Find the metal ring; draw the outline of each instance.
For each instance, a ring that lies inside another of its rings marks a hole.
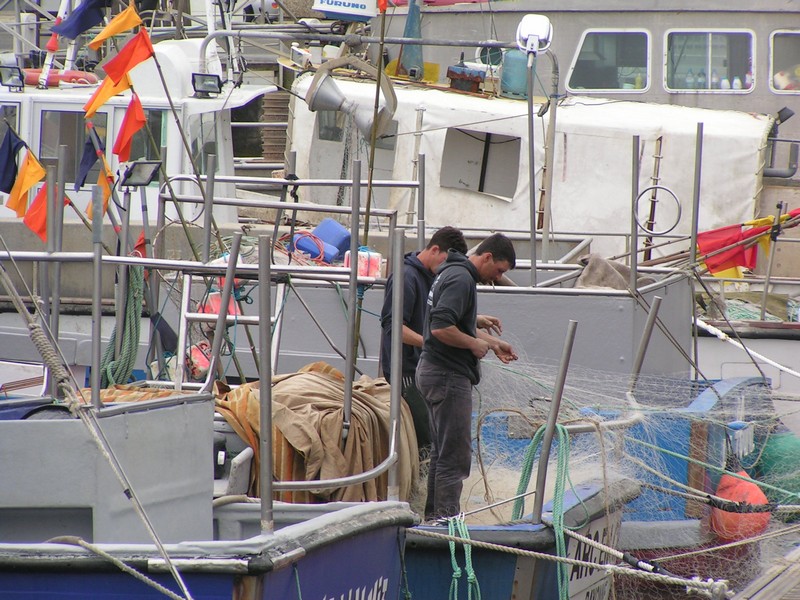
[[[654,236],[660,236],[668,234],[676,228],[680,221],[682,210],[681,204],[675,193],[668,187],[660,185],[652,185],[642,190],[636,198],[634,209],[634,219],[639,229],[648,234]],[[638,209],[639,201],[645,193],[654,190],[663,190],[673,198],[676,204],[677,214],[674,223],[669,228],[659,231],[649,229],[640,223],[638,216]]]

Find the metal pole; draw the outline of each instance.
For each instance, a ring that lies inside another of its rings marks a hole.
[[[101,375],[100,371],[101,359],[101,319],[102,255],[103,250],[102,235],[103,209],[103,189],[96,184],[92,190],[92,205],[93,209],[92,222],[92,232],[94,253],[93,258],[92,324],[92,357],[90,378],[92,405],[98,410],[103,407],[100,399],[100,391]]]
[[[537,282],[536,269],[536,195],[534,154],[534,121],[533,102],[534,76],[536,68],[536,53],[528,52],[527,92],[528,124],[528,147],[529,169],[529,196],[530,238],[530,287],[535,287]]]
[[[46,201],[48,208],[46,220],[46,231],[48,235],[46,245],[47,252],[51,254],[55,251],[55,240],[53,234],[55,227],[55,215],[53,209],[57,192],[56,187],[56,166],[48,165],[46,169]],[[41,290],[42,306],[42,317],[51,329],[53,325],[55,307],[51,305],[55,300],[56,295],[51,286],[51,264],[47,262],[40,265],[39,277]],[[55,383],[48,368],[45,383],[45,391],[52,395],[56,390]],[[52,335],[57,339],[55,330]]]
[[[694,177],[693,189],[690,246],[689,250],[691,259],[691,264],[695,264],[697,255],[697,242],[700,195],[701,176],[703,141],[703,122],[697,124],[696,135],[696,143]],[[697,307],[695,300],[695,280],[690,277],[690,288],[692,301],[693,327],[693,360],[692,364],[695,372],[694,377],[699,377],[698,337],[696,313]]]
[[[557,58],[553,52],[547,52],[552,62],[552,88],[549,103],[549,122],[546,134],[545,165],[542,197],[545,205],[539,209],[544,211],[542,226],[542,260],[546,262],[549,258],[549,243],[553,188],[556,123],[556,113],[558,104],[559,88],[559,70]]]
[[[270,533],[274,532],[273,495],[272,409],[271,378],[271,274],[270,251],[273,242],[270,237],[261,235],[258,239],[259,248],[259,337],[260,386],[259,391],[260,413],[260,465],[261,529],[262,533]]]
[[[209,154],[206,163],[206,173],[207,177],[206,186],[206,191],[204,199],[204,235],[202,255],[202,259],[204,263],[210,262],[210,249],[212,230],[213,208],[213,199],[215,180],[216,154]]]
[[[231,298],[242,235],[242,231],[236,231],[234,234],[228,263],[226,268],[225,281],[220,295],[221,297],[220,308],[214,331],[212,343],[210,371],[213,372],[221,368],[221,364],[219,358],[225,333],[228,310]],[[209,378],[210,384],[213,378]]]
[[[354,160],[352,169],[353,179],[351,201],[351,229],[350,252],[350,268],[348,298],[348,325],[346,343],[347,348],[344,387],[342,435],[343,445],[347,438],[351,423],[352,397],[352,387],[357,346],[356,330],[358,282],[358,242],[361,175],[361,160]]]
[[[630,275],[629,286],[631,291],[635,293],[637,289],[638,275],[638,233],[637,210],[637,203],[639,192],[639,162],[640,140],[639,136],[635,135],[632,139],[632,154],[631,207],[631,221],[630,258]]]
[[[553,392],[552,399],[542,443],[538,465],[533,512],[533,524],[541,523],[542,511],[544,500],[544,494],[547,472],[547,468],[552,442],[554,436],[565,382],[575,336],[577,324],[575,320],[569,320],[568,329],[559,369]]]
[[[425,155],[421,153],[418,156],[418,191],[417,195],[418,199],[417,239],[417,249],[421,251],[425,246]],[[401,254],[404,254],[404,247]]]
[[[629,390],[634,391],[637,379],[640,374],[644,359],[650,340],[662,299],[661,297],[655,296],[648,315],[637,352],[634,360]]]
[[[781,220],[784,206],[783,202],[779,202],[776,206],[777,210],[774,222],[770,232],[770,238],[771,242],[770,249],[769,258],[766,271],[762,296],[760,315],[760,320],[765,320],[766,314],[766,306],[770,281],[771,277],[771,273],[774,263],[777,246],[778,237],[781,230]]]
[[[127,304],[126,293],[127,295],[128,269],[128,265],[120,265],[118,271],[118,283],[116,287],[116,326],[117,334],[115,340],[115,359],[120,356],[122,349],[122,342]],[[126,187],[123,193],[123,202],[120,215],[122,224],[121,231],[121,247],[120,254],[124,256],[128,254],[129,233],[129,221],[131,198],[131,192],[129,187]]]
[[[391,364],[390,387],[390,422],[391,426],[390,437],[398,437],[401,429],[400,417],[401,417],[402,365],[403,298],[403,263],[404,233],[402,229],[398,229],[397,234],[393,239],[393,266],[394,284],[392,288],[392,315],[390,360]],[[388,483],[387,500],[399,500],[398,467],[399,461],[391,465],[388,475]]]

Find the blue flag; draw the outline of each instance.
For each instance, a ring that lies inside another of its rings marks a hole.
[[[76,192],[84,185],[88,174],[91,169],[98,160],[98,155],[92,142],[91,132],[86,138],[83,154],[79,166],[74,188]],[[105,151],[102,141],[98,137],[98,144],[101,152]]]
[[[16,157],[20,149],[27,146],[9,126],[0,146],[0,191],[6,193],[10,192],[17,177],[17,166]]]
[[[106,0],[84,0],[67,18],[60,23],[52,26],[51,30],[63,37],[74,40],[80,35],[92,27],[102,23],[104,16],[104,8],[106,4]]]

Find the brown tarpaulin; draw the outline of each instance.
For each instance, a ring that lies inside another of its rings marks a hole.
[[[368,471],[383,461],[388,455],[390,435],[390,387],[384,378],[374,379],[364,376],[353,383],[351,425],[345,448],[341,450],[344,385],[342,373],[324,363],[313,363],[294,373],[274,377],[272,390],[273,410],[273,442],[274,476],[280,480],[307,480],[332,479]],[[234,429],[256,452],[250,494],[258,495],[259,435],[260,410],[258,381],[232,389],[217,381],[216,386],[217,409]],[[374,480],[341,488],[315,490],[311,493],[281,493],[278,499],[295,502],[370,501],[386,499],[388,476],[385,472]],[[399,459],[398,480],[400,500],[408,500],[418,472],[418,452],[412,418],[404,401],[401,406],[401,425],[398,438]]]

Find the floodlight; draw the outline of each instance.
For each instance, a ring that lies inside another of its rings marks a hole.
[[[780,124],[783,123],[793,116],[795,115],[794,111],[787,107],[784,107],[778,111],[776,116],[777,116],[776,122]]]
[[[212,94],[220,94],[222,91],[222,83],[221,78],[218,74],[204,73],[192,73],[192,86],[195,93],[195,97],[200,98],[210,98]]]
[[[552,38],[552,27],[549,18],[543,15],[529,14],[524,16],[518,26],[516,35],[518,48],[524,52],[536,54],[549,48]]]
[[[24,88],[24,79],[22,71],[18,66],[0,66],[0,85],[8,87],[9,91],[22,92]]]
[[[119,185],[122,187],[141,187],[149,185],[157,176],[161,165],[161,161],[134,161],[127,164],[121,176]]]
[[[311,112],[323,110],[345,112],[353,116],[357,127],[366,140],[370,140],[373,126],[373,107],[363,106],[352,100],[346,98],[330,74],[333,69],[346,66],[356,67],[377,77],[377,69],[368,63],[356,57],[350,56],[345,56],[340,58],[328,60],[317,70],[306,94],[305,100]],[[380,108],[375,126],[376,130],[376,137],[382,135],[386,130],[396,109],[397,101],[393,86],[389,77],[381,77],[381,88],[386,104]]]

